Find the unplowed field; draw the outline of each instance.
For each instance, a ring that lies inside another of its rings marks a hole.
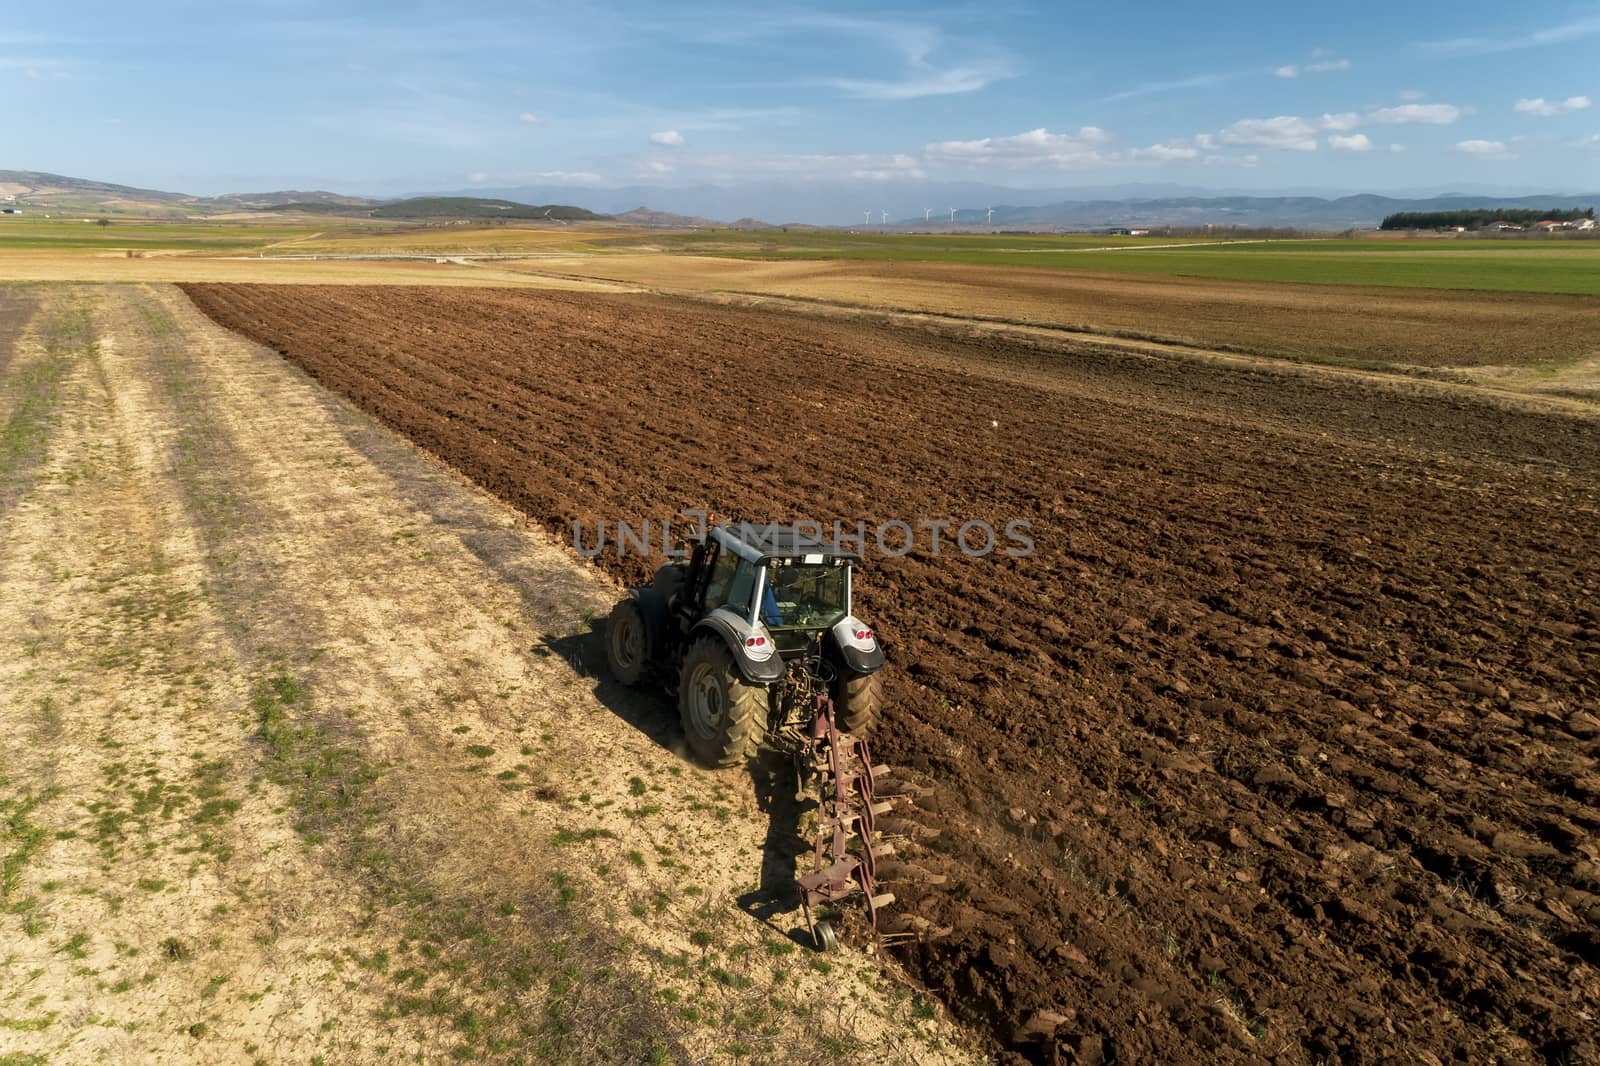
[[[904,558],[871,553],[857,599],[891,649],[890,706],[877,747],[886,762],[917,767],[940,784],[923,819],[944,828],[933,855],[952,883],[904,902],[955,932],[905,954],[909,967],[1008,1053],[1039,1061],[1595,1061],[1600,995],[1600,685],[1600,434],[1585,416],[1497,404],[1458,388],[1265,366],[1151,358],[1121,350],[1042,348],[635,296],[384,288],[191,286],[188,293],[211,317],[271,347],[565,537],[573,520],[661,517],[694,505],[752,518],[1030,520],[1036,551],[1026,559],[932,551],[927,536]],[[600,563],[632,580],[650,564],[608,553]]]
[[[1002,268],[943,263],[834,261],[758,261],[697,256],[615,255],[530,261],[504,268],[611,280],[669,290],[716,291],[787,296],[878,309],[889,308],[985,318],[1160,339],[1270,355],[1369,366],[1432,368],[1495,366],[1555,366],[1600,355],[1600,299],[1591,296],[1400,289],[1121,274],[1016,266]],[[1114,256],[1156,255],[1160,252],[1117,252]]]

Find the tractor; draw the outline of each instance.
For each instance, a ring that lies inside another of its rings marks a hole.
[[[724,522],[693,543],[687,562],[671,562],[658,569],[650,586],[635,589],[611,611],[605,647],[612,674],[625,685],[638,685],[654,677],[676,687],[679,714],[690,751],[704,764],[718,768],[734,766],[750,758],[764,737],[779,738],[787,731],[811,724],[798,719],[814,709],[813,698],[825,694],[831,699],[839,730],[854,737],[869,734],[879,714],[883,651],[872,630],[851,614],[852,569],[859,556],[795,527]]]
[[[699,761],[718,769],[743,764],[765,743],[791,754],[799,791],[810,791],[816,803],[815,844],[810,872],[796,878],[807,925],[820,949],[834,948],[838,905],[861,894],[871,928],[882,938],[928,935],[929,923],[913,915],[880,924],[879,911],[895,899],[879,882],[912,879],[938,884],[942,879],[906,863],[880,865],[879,859],[894,853],[895,844],[882,838],[879,817],[890,813],[899,797],[914,797],[918,792],[873,763],[867,737],[879,719],[884,652],[872,629],[852,614],[852,572],[860,557],[798,527],[719,522],[692,543],[687,561],[662,565],[649,586],[632,589],[610,614],[605,645],[612,674],[627,686],[657,681],[674,688],[688,748]]]

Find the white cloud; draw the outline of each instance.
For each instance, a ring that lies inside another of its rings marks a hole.
[[[1452,124],[1459,120],[1463,113],[1461,108],[1448,104],[1424,104],[1413,103],[1376,109],[1368,113],[1368,119],[1375,123],[1387,125],[1413,124],[1446,125]]]
[[[1303,74],[1314,74],[1340,72],[1350,70],[1352,63],[1346,58],[1329,58],[1303,65],[1287,64],[1275,68],[1272,73],[1279,78],[1294,79]],[[1328,55],[1324,49],[1317,49],[1311,54],[1315,57]]]
[[[517,116],[520,123],[531,125],[540,125],[544,122],[543,118],[538,115],[531,112],[524,111]]]
[[[1197,75],[1181,79],[1147,83],[1100,98],[1099,103],[1114,102],[1177,91],[1212,87],[1218,85],[1237,80],[1249,73],[1233,72],[1223,72]]]
[[[648,139],[651,143],[664,146],[682,146],[687,142],[679,131],[673,129],[651,133]]]
[[[1357,133],[1347,136],[1333,134],[1328,137],[1328,142],[1331,147],[1337,150],[1356,152],[1367,152],[1372,150],[1373,146],[1369,138],[1364,134]]]
[[[1343,112],[1345,113],[1331,114],[1325,113],[1321,120],[1321,127],[1326,130],[1338,132],[1346,132],[1357,128],[1362,120],[1355,112]]]
[[[1052,133],[1043,127],[1013,136],[980,138],[976,140],[936,142],[925,146],[924,153],[930,160],[951,163],[1021,166],[1043,164],[1069,168],[1111,161],[1115,158],[1113,135],[1098,127],[1086,126],[1074,133]]]
[[[1131,159],[1165,162],[1196,159],[1201,153],[1199,147],[1169,142],[1164,144],[1158,144],[1143,148],[1135,148],[1128,153]]]
[[[1519,99],[1513,106],[1514,112],[1531,114],[1542,117],[1546,117],[1588,109],[1592,104],[1590,97],[1579,95],[1566,98],[1565,100],[1547,101],[1543,98]]]
[[[1500,141],[1475,139],[1458,142],[1453,149],[1460,154],[1485,159],[1516,159],[1515,155],[1509,152],[1505,143]]]
[[[1297,116],[1279,116],[1265,119],[1241,119],[1217,134],[1221,143],[1235,146],[1260,147],[1284,150],[1313,151],[1318,147],[1316,124]]]
[[[1405,145],[1397,143],[1391,143],[1388,147],[1389,152],[1392,154],[1403,154],[1408,149]]]
[[[790,37],[805,33],[819,33],[840,38],[848,45],[832,50],[842,56],[863,45],[884,47],[898,54],[901,69],[896,76],[884,78],[842,77],[815,79],[804,84],[832,88],[859,98],[885,100],[905,100],[978,91],[995,82],[1016,76],[1018,72],[1011,53],[992,43],[975,43],[968,34],[951,34],[933,24],[883,17],[867,17],[805,10],[801,5],[768,17],[742,12],[737,26],[728,38],[735,41],[752,37]]]
[[[1545,47],[1600,34],[1600,15],[1589,15],[1569,22],[1529,32],[1520,36],[1466,37],[1424,43],[1423,49],[1437,54],[1460,55],[1484,55],[1536,47]]]
[[[992,65],[988,66],[964,66],[913,74],[901,80],[831,79],[822,83],[860,98],[886,100],[907,100],[931,96],[961,94],[979,91],[995,81],[1013,76],[1009,66]]]
[[[656,160],[650,160],[645,165],[645,169],[648,173],[658,175],[671,173],[674,169],[672,165],[662,161]]]
[[[1579,147],[1596,148],[1600,148],[1600,134],[1592,134],[1575,142],[1575,146]]]
[[[1399,100],[1411,102],[1419,101],[1425,98],[1425,93],[1419,90],[1405,90],[1398,94]]]

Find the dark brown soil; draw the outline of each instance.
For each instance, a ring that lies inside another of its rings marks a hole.
[[[891,649],[890,707],[877,746],[887,763],[914,766],[939,782],[930,817],[945,827],[933,860],[953,882],[906,902],[956,933],[907,953],[906,963],[1007,1055],[1034,1061],[1595,1061],[1600,978],[1600,435],[1590,419],[1504,407],[1462,391],[1091,350],[1047,349],[642,297],[396,288],[187,286],[211,317],[264,343],[565,537],[573,520],[661,517],[693,505],[751,518],[1029,520],[1037,549],[1029,559],[918,550],[900,559],[871,552],[857,598]],[[631,580],[650,565],[606,555],[601,564]]]

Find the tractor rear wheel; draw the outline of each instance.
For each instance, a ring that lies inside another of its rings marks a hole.
[[[630,596],[616,604],[609,617],[606,638],[607,661],[613,676],[624,685],[634,686],[642,679],[647,663],[648,636],[643,614],[637,601]]]
[[[841,673],[833,684],[833,698],[835,706],[836,720],[841,731],[858,736],[864,736],[871,732],[877,721],[881,705],[880,672],[864,675]]]
[[[764,687],[744,684],[731,654],[720,637],[708,634],[696,641],[685,656],[680,677],[679,694],[680,714],[689,748],[702,763],[714,768],[730,767],[745,761],[754,751],[762,728],[767,707],[767,693]]]

